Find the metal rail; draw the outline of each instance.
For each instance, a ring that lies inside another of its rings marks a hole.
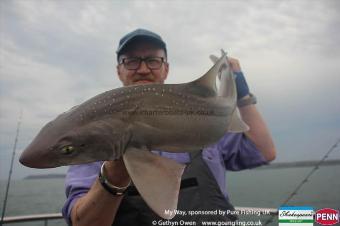
[[[40,214],[24,215],[14,216],[4,217],[3,222],[4,223],[11,223],[24,222],[31,221],[50,220],[59,219],[63,218],[61,213],[49,213],[45,214]]]
[[[45,214],[38,214],[26,215],[12,216],[4,217],[2,222],[0,223],[6,224],[22,222],[39,221],[45,221],[45,225],[47,225],[47,221],[50,220],[54,220],[61,219],[63,218],[61,213],[47,213]],[[274,216],[278,214],[278,210],[273,208],[266,208],[246,207],[235,207],[235,210],[240,211],[241,216],[242,214],[243,213],[248,215],[250,211],[251,212],[255,212],[268,213],[271,215],[275,215]]]

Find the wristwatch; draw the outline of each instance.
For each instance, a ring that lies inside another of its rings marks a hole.
[[[251,93],[249,93],[249,96],[241,99],[237,101],[237,105],[239,108],[242,107],[249,105],[256,104],[257,102],[257,98]]]
[[[131,180],[127,185],[123,187],[119,187],[111,184],[108,180],[105,174],[105,171],[104,166],[105,162],[102,163],[99,175],[99,181],[105,190],[112,194],[112,195],[116,196],[120,196],[126,193],[128,187],[130,186],[131,182]]]

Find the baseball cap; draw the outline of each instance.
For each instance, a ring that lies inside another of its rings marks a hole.
[[[117,55],[117,59],[119,56],[128,45],[134,40],[138,39],[145,40],[149,40],[159,45],[165,52],[167,55],[166,44],[161,37],[161,36],[151,31],[144,29],[139,28],[127,34],[120,39],[118,48],[117,49],[116,51]]]

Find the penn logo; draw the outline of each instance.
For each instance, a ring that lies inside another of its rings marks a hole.
[[[316,222],[322,225],[333,225],[339,223],[339,212],[340,211],[329,208],[325,208],[317,211],[315,217],[316,217],[315,220]]]

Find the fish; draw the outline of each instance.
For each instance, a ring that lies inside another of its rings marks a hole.
[[[215,143],[227,132],[245,132],[248,128],[237,113],[237,93],[234,76],[228,63],[226,53],[222,51],[222,55],[219,59],[211,58],[215,63],[204,75],[193,81],[179,84],[142,84],[123,87],[104,92],[61,114],[44,126],[33,140],[22,153],[19,160],[21,164],[33,168],[50,168],[68,165],[81,164],[98,161],[115,160],[122,158],[133,183],[146,203],[156,214],[165,219],[172,219],[177,206],[181,178],[186,166],[171,159],[165,158],[151,152],[151,150],[161,150],[169,152],[191,152],[203,149]],[[220,85],[216,87],[218,77]]]

